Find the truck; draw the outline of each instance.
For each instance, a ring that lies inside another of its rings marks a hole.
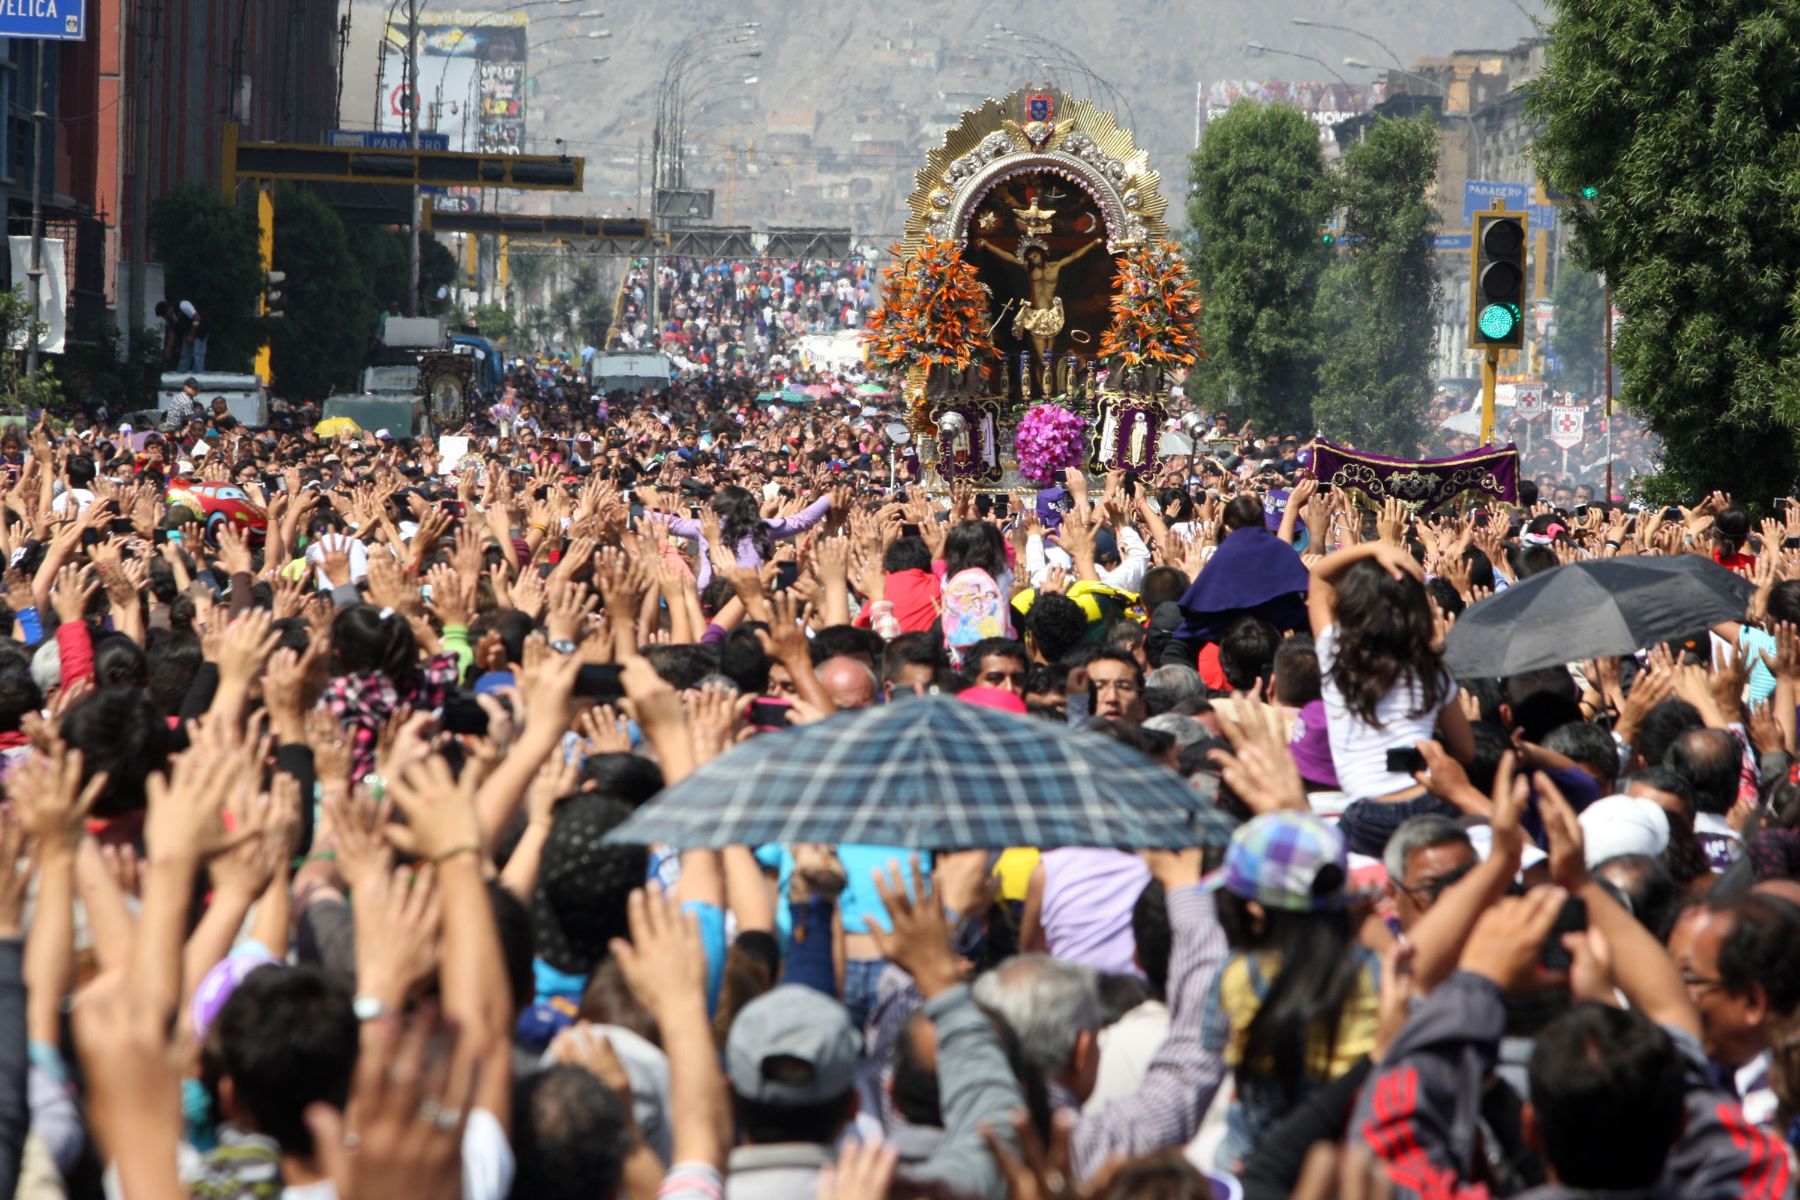
[[[665,354],[654,352],[603,352],[594,354],[588,361],[587,371],[591,386],[598,392],[623,391],[635,392],[647,388],[654,392],[667,390],[673,371],[672,361]]]
[[[266,387],[256,374],[209,372],[192,375],[175,372],[163,374],[160,378],[157,404],[158,412],[166,417],[175,396],[181,393],[188,379],[193,378],[198,388],[197,400],[209,409],[214,398],[224,398],[230,415],[247,428],[260,429],[269,426],[270,402]]]
[[[328,396],[323,409],[324,418],[348,417],[367,430],[385,429],[399,439],[429,436],[433,429],[454,429],[469,418],[475,374],[468,361],[446,337],[444,321],[435,317],[412,318],[388,317],[377,346],[361,376],[359,391]]]

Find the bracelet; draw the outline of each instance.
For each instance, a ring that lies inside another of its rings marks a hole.
[[[464,854],[480,855],[480,846],[475,843],[468,843],[451,848],[433,857],[431,861],[435,864],[442,864]]]

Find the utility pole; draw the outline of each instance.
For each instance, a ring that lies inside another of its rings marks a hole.
[[[1605,418],[1607,423],[1606,432],[1606,498],[1609,505],[1613,499],[1612,421],[1614,398],[1613,365],[1613,325],[1610,280],[1606,280],[1603,289],[1603,307],[1605,370]]]
[[[134,132],[131,147],[133,170],[130,206],[132,224],[126,326],[127,346],[136,340],[145,322],[145,310],[149,207],[150,69],[151,10],[149,0],[138,0],[134,53],[135,68],[128,91],[132,98]]]
[[[418,26],[418,0],[407,0],[408,26],[406,51],[407,105],[410,149],[415,152],[419,149]],[[409,285],[407,295],[407,316],[416,316],[419,310],[420,266],[421,189],[416,182],[411,189],[411,217],[409,235]]]
[[[28,276],[28,290],[31,318],[26,367],[27,375],[34,373],[38,369],[41,337],[38,325],[42,294],[42,275],[43,212],[42,201],[43,134],[46,115],[43,106],[45,59],[44,40],[40,38],[34,44],[32,190],[31,237]]]

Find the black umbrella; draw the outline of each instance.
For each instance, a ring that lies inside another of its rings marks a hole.
[[[1681,554],[1667,557],[1627,556],[1574,562],[1540,573],[1465,610],[1450,631],[1445,656],[1448,667],[1458,678],[1503,677],[1580,660],[1629,654],[1660,643],[1691,638],[1720,623],[1743,620],[1753,588],[1748,581],[1703,557]]]

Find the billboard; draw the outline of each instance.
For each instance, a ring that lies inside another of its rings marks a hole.
[[[1320,126],[1321,142],[1331,142],[1333,125],[1365,112],[1381,102],[1385,95],[1385,83],[1359,84],[1269,80],[1214,80],[1207,85],[1204,97],[1205,116],[1208,121],[1221,115],[1234,103],[1244,99],[1266,104],[1278,103],[1296,106]]]
[[[420,128],[446,135],[451,149],[462,152],[521,153],[525,143],[525,70],[529,41],[528,15],[523,12],[490,12],[426,9],[418,13],[417,105],[421,114]],[[388,21],[381,63],[380,130],[404,132],[414,100],[407,85],[407,21],[398,19]]]

